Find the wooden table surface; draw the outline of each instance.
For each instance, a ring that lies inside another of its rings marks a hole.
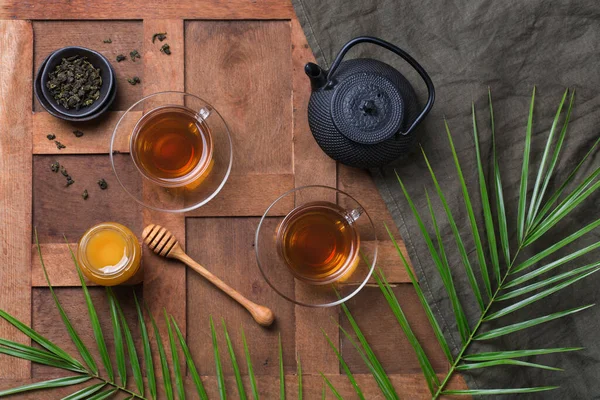
[[[271,329],[259,328],[244,310],[197,275],[178,264],[143,251],[144,282],[135,289],[158,317],[164,308],[180,323],[212,399],[217,392],[208,316],[227,321],[238,358],[244,357],[238,327],[244,326],[263,398],[278,398],[277,339],[281,332],[289,398],[296,398],[296,356],[301,358],[307,399],[320,398],[323,385],[320,371],[327,375],[345,398],[353,398],[353,390],[319,329],[323,328],[340,349],[369,399],[382,396],[357,353],[340,334],[335,321],[348,325],[339,308],[313,309],[296,306],[279,297],[262,279],[255,261],[253,243],[257,221],[271,201],[287,190],[310,184],[328,185],[348,192],[362,202],[375,219],[381,248],[379,266],[384,270],[437,372],[444,373],[448,367],[413,289],[386,234],[383,223],[394,224],[368,173],[337,164],[322,153],[310,134],[306,117],[310,86],[303,72],[304,63],[315,60],[289,1],[139,0],[120,2],[105,0],[67,0],[45,1],[0,0],[0,233],[0,307],[33,327],[72,353],[77,353],[60,320],[46,284],[32,241],[33,226],[37,229],[50,278],[63,305],[87,344],[94,342],[81,290],[62,235],[72,244],[93,224],[109,220],[123,223],[139,234],[147,223],[159,223],[169,228],[195,259],[256,302],[271,306],[278,319]],[[167,89],[194,93],[214,104],[228,123],[233,136],[234,162],[231,177],[220,194],[206,206],[184,215],[158,213],[143,208],[128,197],[114,178],[107,153],[113,127],[125,110],[142,96]],[[44,111],[32,94],[32,82],[40,64],[51,51],[71,44],[95,49],[111,60],[117,76],[118,96],[109,113],[94,123],[73,124],[56,119]],[[427,398],[427,390],[415,356],[377,286],[369,285],[347,303],[403,398]],[[0,360],[0,389],[57,375],[55,370],[2,356]],[[107,333],[111,327],[103,288],[90,288]],[[167,31],[172,56],[163,55],[151,40],[153,33]],[[62,177],[51,172],[49,166],[54,160],[65,166],[76,183],[66,188]],[[135,320],[130,287],[117,290],[131,323]],[[0,337],[25,342],[24,337],[2,320]],[[229,395],[234,399],[236,391],[231,364],[223,357]],[[114,62],[116,54],[126,54],[138,48],[142,59]],[[60,151],[46,136],[52,132],[66,147]],[[95,180],[106,178],[109,190],[100,191]],[[138,75],[142,83],[133,87],[126,81]],[[45,399],[69,392],[60,390],[46,394]],[[79,139],[72,134],[75,128],[86,133]],[[85,188],[91,194],[86,202],[80,195]],[[113,348],[111,334],[106,334],[110,352]],[[40,399],[40,393],[22,397]],[[465,386],[459,378],[454,386]]]

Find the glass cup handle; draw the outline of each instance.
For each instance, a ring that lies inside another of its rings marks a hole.
[[[352,224],[356,222],[361,216],[364,212],[365,210],[361,207],[360,206],[356,208],[351,210],[347,210],[344,215],[345,218],[349,224]]]
[[[202,120],[206,120],[209,117],[213,110],[212,107],[209,106],[205,106],[200,109],[197,114]]]

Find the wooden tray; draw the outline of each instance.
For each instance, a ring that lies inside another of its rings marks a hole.
[[[179,238],[189,254],[247,296],[273,308],[278,320],[272,329],[259,328],[242,308],[183,266],[144,251],[145,282],[135,289],[157,317],[164,307],[181,325],[212,399],[217,392],[208,320],[209,315],[227,321],[238,358],[243,354],[238,327],[244,326],[263,398],[278,397],[277,335],[281,332],[289,398],[296,398],[296,355],[302,359],[306,399],[320,398],[324,382],[318,373],[324,372],[346,398],[353,398],[353,390],[321,333],[320,327],[336,342],[369,399],[381,394],[360,358],[340,335],[334,320],[347,325],[338,308],[318,310],[295,306],[275,294],[260,276],[252,248],[257,221],[271,201],[284,191],[311,183],[337,187],[357,197],[375,217],[381,244],[380,265],[390,278],[413,327],[440,374],[449,369],[410,284],[385,233],[383,222],[394,224],[367,172],[336,164],[322,153],[310,135],[305,112],[311,89],[302,65],[314,59],[289,1],[160,1],[60,0],[55,2],[8,0],[0,3],[0,102],[0,306],[76,355],[75,349],[61,323],[42,274],[38,258],[32,243],[32,227],[37,229],[52,284],[86,343],[91,344],[93,339],[81,291],[62,234],[73,244],[90,225],[109,219],[123,223],[139,234],[147,223],[164,224]],[[231,128],[234,145],[233,174],[221,193],[208,205],[183,216],[148,211],[129,199],[112,174],[107,153],[113,127],[126,108],[142,96],[165,90],[188,91],[209,100],[222,114]],[[108,115],[97,122],[81,124],[65,123],[45,113],[32,94],[32,81],[39,65],[51,51],[70,44],[93,48],[111,60],[117,74],[118,96]],[[370,284],[348,304],[403,398],[427,398],[427,390],[414,354],[377,287]],[[53,377],[57,371],[2,356],[0,360],[0,388]],[[108,333],[110,325],[103,288],[91,287],[91,291]],[[153,33],[167,31],[172,56],[163,55],[151,40]],[[62,176],[53,174],[48,165],[57,160],[72,174],[75,184],[65,188]],[[118,288],[127,315],[134,321],[131,288]],[[22,335],[1,321],[0,337],[26,342]],[[223,357],[229,395],[234,399],[236,391],[230,363]],[[138,49],[142,59],[114,62],[116,55]],[[60,151],[46,136],[52,132],[66,147]],[[106,178],[109,190],[100,191],[95,180]],[[142,84],[131,87],[126,80],[139,75]],[[47,396],[62,396],[70,391],[55,390]],[[72,134],[75,128],[86,133],[79,139]],[[91,193],[85,202],[80,195],[85,188]],[[109,350],[113,351],[112,335],[107,334]],[[22,398],[40,399],[39,392]],[[455,387],[465,387],[458,378]]]

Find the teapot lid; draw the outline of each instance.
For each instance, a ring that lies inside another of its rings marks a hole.
[[[404,103],[398,87],[387,78],[379,74],[371,72],[359,72],[346,77],[336,84],[331,102],[331,114],[336,128],[345,136],[352,141],[363,144],[374,144],[382,142],[392,137],[400,131],[404,115]]]

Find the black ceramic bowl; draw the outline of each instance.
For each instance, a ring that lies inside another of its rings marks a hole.
[[[108,109],[107,104],[112,103],[116,94],[116,82],[114,72],[109,62],[104,56],[97,52],[83,47],[70,46],[60,49],[49,55],[38,71],[38,75],[36,78],[36,95],[41,104],[52,114],[60,118],[71,120],[85,120],[95,118]],[[63,59],[75,55],[85,56],[94,67],[100,69],[103,82],[100,91],[100,97],[91,105],[87,107],[83,107],[78,110],[65,108],[56,102],[50,92],[46,85],[48,81],[49,75]],[[49,109],[53,109],[54,113]]]

